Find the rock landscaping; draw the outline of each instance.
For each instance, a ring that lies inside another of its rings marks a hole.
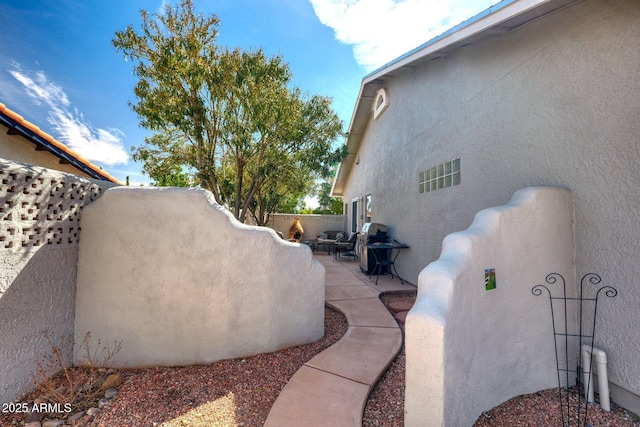
[[[95,416],[101,413],[105,408],[110,406],[112,401],[118,394],[119,389],[123,382],[122,374],[114,370],[82,368],[72,368],[67,371],[71,377],[67,378],[65,374],[61,373],[49,379],[34,391],[21,399],[14,407],[19,410],[3,414],[0,418],[0,424],[4,426],[50,427],[70,426],[81,427],[90,425]],[[75,390],[71,392],[63,385],[57,386],[50,394],[45,391],[53,384],[58,385],[70,379],[75,386]],[[73,396],[73,401],[65,401],[69,396]]]

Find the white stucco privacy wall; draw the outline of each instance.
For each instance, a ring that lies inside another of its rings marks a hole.
[[[518,190],[507,205],[480,211],[467,231],[451,234],[445,238],[440,258],[426,267],[419,275],[417,300],[406,321],[406,373],[405,426],[471,426],[481,413],[515,396],[557,386],[556,366],[553,332],[548,298],[535,297],[531,291],[534,285],[544,284],[546,275],[553,272],[562,274],[567,282],[569,295],[575,295],[574,211],[572,193],[565,188],[534,187]],[[496,289],[485,290],[484,277],[485,269],[495,268]]]
[[[122,340],[122,348],[113,361],[115,366],[183,365],[201,363],[268,352],[317,340],[323,336],[324,302],[324,267],[314,259],[308,246],[284,242],[271,229],[242,225],[223,208],[216,204],[211,193],[197,189],[157,188],[118,188],[106,192],[101,199],[83,212],[78,271],[75,326],[76,342],[80,342],[85,333],[90,332],[92,339],[104,344]],[[83,363],[82,354],[76,354],[76,363]]]

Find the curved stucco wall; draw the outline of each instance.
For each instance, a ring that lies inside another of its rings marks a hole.
[[[636,0],[584,0],[528,24],[518,30],[449,52],[446,58],[430,61],[385,81],[390,105],[378,120],[370,120],[358,152],[359,164],[354,166],[346,184],[345,201],[372,193],[373,221],[387,224],[394,238],[411,246],[398,257],[397,268],[403,277],[416,284],[421,269],[439,257],[442,239],[450,233],[467,228],[479,210],[507,203],[514,192],[523,187],[544,185],[571,188],[575,199],[577,273],[595,272],[618,289],[618,297],[599,311],[597,346],[608,353],[609,381],[636,395],[634,407],[632,401],[623,405],[640,413],[640,314],[640,262],[640,172],[640,54],[640,9]],[[419,172],[460,157],[463,178],[458,186],[422,194],[418,190]],[[623,404],[614,387],[611,398]]]
[[[446,236],[440,258],[426,267],[419,275],[417,300],[406,320],[406,375],[405,424],[409,426],[471,426],[481,413],[515,396],[557,386],[556,365],[553,334],[548,298],[533,297],[531,290],[534,285],[543,283],[547,274],[554,272],[562,274],[569,285],[569,295],[573,295],[575,279],[573,220],[573,201],[571,193],[567,189],[538,187],[519,190],[507,205],[484,210],[477,214],[470,229]],[[497,289],[485,290],[484,277],[485,269],[495,268]],[[575,316],[569,316],[575,323]]]
[[[114,366],[185,365],[251,355],[315,341],[323,337],[324,301],[324,267],[314,259],[308,246],[283,242],[272,230],[240,224],[223,208],[216,204],[210,192],[196,189],[118,188],[105,192],[102,198],[84,211],[81,220],[82,230],[78,266],[75,328],[76,344],[90,331],[92,343],[107,344],[122,340],[122,348],[113,361]],[[76,350],[76,363],[84,363],[83,355]]]

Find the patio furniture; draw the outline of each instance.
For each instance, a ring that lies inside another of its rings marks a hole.
[[[366,244],[367,248],[371,249],[376,261],[376,265],[369,275],[369,279],[377,272],[376,283],[377,286],[380,275],[388,271],[392,277],[398,277],[403,285],[404,281],[399,275],[395,267],[395,261],[399,254],[401,249],[409,248],[409,245],[394,241],[390,243],[379,242],[375,243]],[[393,249],[398,250],[393,257]]]
[[[328,239],[320,238],[320,236],[317,240],[317,244],[318,250],[322,249],[329,254],[331,254],[336,242],[336,240],[334,239]]]
[[[359,258],[355,250],[355,246],[357,242],[358,232],[353,232],[347,241],[339,242],[341,241],[336,242],[335,245],[334,259],[338,259],[342,256],[351,257],[355,259]]]
[[[305,241],[304,243],[310,247],[313,253],[314,252],[318,249],[318,243],[317,238],[315,239],[310,239]]]
[[[321,246],[328,254],[331,254],[335,247],[336,242],[340,240],[341,236],[345,233],[341,231],[325,231],[318,236],[316,240],[317,244],[317,248],[319,251]]]

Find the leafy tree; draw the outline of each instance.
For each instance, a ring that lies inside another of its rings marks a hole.
[[[154,183],[155,186],[164,187],[190,187],[190,179],[189,174],[177,170],[169,174],[162,176],[156,179]]]
[[[274,212],[291,213],[295,213],[298,206],[306,195],[313,191],[314,181],[313,177],[309,174],[304,175],[304,171],[298,168],[290,167],[284,167],[278,176],[273,176],[272,182],[265,185],[265,189],[261,189],[256,193],[255,204],[252,208],[252,214],[256,223],[263,225],[268,223],[270,214]]]
[[[290,88],[291,72],[280,56],[267,57],[261,49],[253,52],[222,48],[216,45],[218,18],[214,15],[207,17],[195,14],[191,0],[182,0],[178,7],[167,6],[163,14],[151,14],[142,10],[142,30],[137,34],[131,26],[115,35],[113,45],[134,63],[134,73],[140,78],[134,90],[138,102],[130,105],[140,118],[142,126],[156,132],[140,147],[133,147],[133,159],[143,162],[144,171],[157,181],[185,168],[193,173],[198,184],[212,191],[216,201],[229,207],[241,222],[251,213],[260,225],[265,223],[269,213],[283,206],[288,197],[305,191],[314,178],[330,175],[331,166],[343,158],[345,149],[331,150],[332,142],[340,135],[342,125],[326,97],[305,95],[297,88]]]
[[[331,191],[332,185],[330,181],[325,181],[320,184],[320,189],[318,193],[318,202],[319,206],[315,211],[315,213],[330,214],[339,215],[343,214],[343,204],[342,200],[337,198],[331,197]]]

